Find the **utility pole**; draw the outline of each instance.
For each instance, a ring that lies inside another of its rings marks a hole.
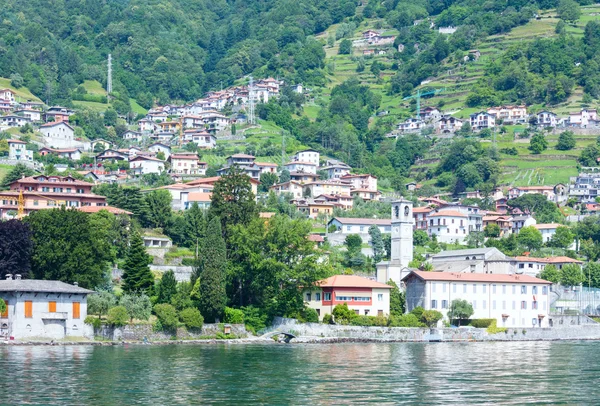
[[[108,54],[107,71],[107,100],[111,101],[110,100],[110,96],[112,92],[112,58],[111,54]]]
[[[253,124],[255,124],[254,99],[253,77],[251,75],[249,78],[249,106],[248,123],[252,125]]]
[[[281,167],[283,168],[285,163],[284,159],[285,155],[285,130],[282,130],[282,143],[281,162]]]

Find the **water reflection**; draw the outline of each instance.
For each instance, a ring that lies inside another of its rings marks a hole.
[[[598,396],[597,379],[600,342],[511,342],[507,343],[443,343],[433,344],[411,343],[385,344],[294,345],[134,346],[100,347],[75,346],[71,347],[0,347],[0,367],[10,379],[5,379],[1,388],[10,401],[3,404],[162,404],[177,405],[218,403],[233,404],[337,404],[360,403],[393,404],[463,404],[589,403]]]

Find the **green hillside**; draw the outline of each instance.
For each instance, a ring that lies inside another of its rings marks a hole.
[[[7,88],[13,90],[16,94],[17,98],[23,101],[29,100],[38,102],[42,102],[39,98],[32,94],[30,90],[26,87],[15,88],[15,87],[11,85],[11,80],[6,78],[0,78],[0,88]]]

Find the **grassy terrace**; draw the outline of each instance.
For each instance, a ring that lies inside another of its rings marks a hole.
[[[4,78],[0,78],[0,89],[8,88],[14,91],[16,95],[17,101],[22,101],[31,100],[31,101],[42,102],[39,98],[32,94],[29,89],[25,87],[18,88],[12,87],[10,79]]]

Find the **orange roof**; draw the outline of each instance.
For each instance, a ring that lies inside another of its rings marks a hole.
[[[479,282],[518,283],[541,284],[553,284],[551,282],[526,275],[506,274],[493,274],[471,273],[463,273],[441,272],[413,271],[402,279],[404,281],[413,275],[425,281],[447,281],[452,282],[456,281],[469,282]]]
[[[552,257],[546,258],[537,258],[525,256],[518,256],[514,258],[520,262],[532,262],[547,263],[551,264],[556,263],[572,263],[581,264],[584,262],[569,257],[563,256]]]
[[[19,140],[10,139],[6,141],[9,143],[15,143],[22,144],[26,144],[26,142]]]
[[[187,181],[186,185],[196,185],[207,184],[212,185],[222,177],[218,176],[215,176],[217,177],[212,177],[202,178],[188,182]],[[249,178],[250,182],[251,183],[256,184],[260,184],[260,182],[252,178]]]
[[[433,208],[429,207],[415,207],[417,208],[413,208],[413,213],[428,213],[434,210]]]
[[[191,160],[197,160],[199,159],[197,155],[195,154],[183,155],[185,154],[174,154],[170,156],[170,159],[174,159]]]
[[[485,221],[509,221],[510,217],[510,216],[495,215],[493,216],[484,216],[482,220]]]
[[[467,215],[455,210],[444,210],[431,214],[430,217],[446,216],[455,217],[468,217]]]
[[[309,236],[307,237],[309,241],[318,242],[324,242],[324,237],[318,234],[309,234]]]
[[[522,187],[515,187],[512,189],[523,190],[552,190],[555,188],[551,186],[524,186]]]
[[[212,193],[202,192],[190,192],[188,195],[188,201],[193,202],[191,201],[196,202],[200,201],[202,202],[206,202],[211,200]]]
[[[558,227],[563,226],[562,224],[554,223],[549,223],[545,224],[536,224],[532,226],[539,230],[542,229],[554,229]]]
[[[123,214],[132,215],[133,213],[122,209],[110,206],[82,206],[78,208],[78,210],[83,212],[90,213],[96,213],[102,210],[105,210],[113,214]]]
[[[315,283],[320,287],[336,287],[359,288],[368,288],[391,289],[391,286],[358,276],[354,275],[336,275],[322,280]]]
[[[259,166],[272,167],[278,167],[278,165],[274,163],[262,162],[255,162],[255,165]]]

